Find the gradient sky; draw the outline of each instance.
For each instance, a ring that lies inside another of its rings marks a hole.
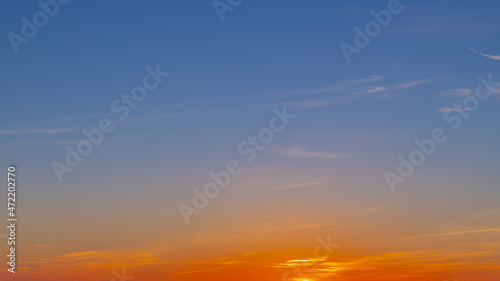
[[[36,1],[1,1],[1,22],[2,102],[0,106],[0,146],[2,167],[18,165],[18,265],[16,276],[1,270],[0,280],[60,281],[111,280],[123,269],[137,281],[192,280],[281,280],[284,273],[302,268],[304,276],[290,275],[294,281],[348,280],[407,281],[450,280],[500,281],[499,167],[500,163],[498,90],[455,130],[443,118],[445,111],[474,93],[480,75],[500,82],[499,1],[401,1],[403,10],[347,64],[339,45],[342,41],[352,45],[356,26],[363,28],[373,18],[369,11],[386,9],[388,1],[308,1],[302,0],[244,1],[220,20],[210,1],[73,1],[61,6],[59,12],[15,53],[6,34],[21,34],[23,16],[31,19],[40,8]],[[116,129],[59,183],[50,163],[64,162],[67,144],[74,147],[84,137],[80,130],[97,128],[101,118],[119,119],[110,109],[111,102],[141,83],[149,65],[171,74],[124,120],[115,123]],[[190,203],[195,189],[211,181],[208,172],[222,170],[230,159],[240,161],[243,171],[186,226],[177,205]],[[383,173],[397,170],[399,154],[407,157],[416,147],[414,140],[428,138],[434,128],[443,128],[449,138],[393,193],[389,188]],[[298,116],[249,164],[238,152],[237,145],[269,124],[274,108],[283,109]],[[321,260],[313,257],[320,237],[341,245]],[[8,250],[4,237],[0,236],[2,255]],[[6,190],[0,204],[6,217]],[[0,178],[6,183],[6,171]]]

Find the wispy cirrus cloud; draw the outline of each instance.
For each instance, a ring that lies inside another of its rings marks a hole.
[[[446,106],[444,107],[443,107],[437,110],[437,112],[444,112],[461,111],[470,111],[470,110],[466,108],[462,108]]]
[[[308,187],[312,187],[320,185],[328,182],[328,179],[324,178],[316,177],[301,173],[297,174],[290,174],[285,177],[272,178],[268,178],[256,180],[245,181],[240,184],[243,187],[251,187],[251,192],[263,192],[281,190],[288,190]]]
[[[423,84],[431,82],[433,80],[425,79],[423,80],[418,80],[402,82],[402,83],[393,84],[385,86],[369,86],[367,90],[363,91],[359,91],[354,94],[356,94],[375,93],[384,91],[391,92],[396,92]]]
[[[382,86],[370,85],[363,89],[359,89],[359,87],[352,87],[352,85],[360,85],[378,81],[382,80],[385,77],[377,75],[375,75],[367,78],[348,80],[332,86],[324,88],[308,89],[289,91],[274,93],[274,95],[279,95],[283,96],[296,95],[312,94],[331,93],[337,91],[341,91],[350,92],[356,94],[364,94],[375,93],[383,91],[397,91],[405,89],[426,83],[431,82],[432,81],[427,79],[421,80],[409,81],[386,86]]]
[[[47,244],[34,244],[35,247],[44,248],[55,248],[58,246]]]
[[[350,85],[361,84],[377,81],[383,79],[383,77],[378,75],[374,75],[367,78],[347,80],[335,85],[323,88],[307,89],[277,92],[270,95],[283,96],[297,95],[312,94],[329,93],[333,92],[337,90],[341,90]],[[265,96],[270,96],[268,94]]]
[[[288,103],[292,107],[301,108],[309,108],[325,106],[333,105],[342,103],[347,101],[347,99],[345,98],[328,98],[324,99],[319,99],[307,100],[295,102]],[[287,103],[283,103],[285,106]]]
[[[370,86],[368,90],[359,91],[354,94],[370,94],[379,92],[387,90],[387,88],[382,86]]]
[[[54,128],[24,128],[18,127],[20,128],[12,129],[0,129],[0,135],[21,134],[56,134],[72,132],[79,131],[76,129],[70,129],[66,128],[62,129]]]
[[[469,49],[475,53],[479,54],[484,57],[494,60],[500,61],[500,55],[491,55],[483,53],[474,49],[475,48],[471,48]]]
[[[77,140],[63,140],[59,141],[55,140],[53,141],[43,141],[23,142],[14,142],[4,143],[0,143],[0,147],[14,146],[29,145],[70,145],[75,144],[79,141]]]
[[[0,147],[12,146],[31,145],[62,145],[60,144],[68,145],[72,145],[76,144],[83,139],[73,139],[71,140],[52,140],[42,141],[22,142],[18,142],[0,143]],[[129,138],[132,137],[146,135],[151,135],[156,133],[158,132],[146,132],[142,133],[138,133],[126,134],[117,136],[109,137],[106,138],[107,141],[119,139]]]
[[[469,111],[471,110],[463,105],[463,104],[466,98],[474,94],[476,92],[472,89],[464,88],[457,88],[455,89],[448,89],[441,91],[441,95],[449,97],[453,97],[463,99],[462,101],[458,102],[455,103],[456,106],[445,106],[437,110],[437,112],[447,112],[458,111],[456,112],[463,111]],[[500,89],[494,89],[491,93],[495,95],[500,93]]]
[[[427,83],[431,82],[431,80],[424,80],[409,81],[401,83],[400,83],[384,86],[368,86],[367,89],[355,92],[354,95],[361,94],[372,94],[382,92],[395,92],[410,88],[416,86]]]
[[[393,96],[395,92],[399,91],[436,80],[437,79],[412,80],[394,84],[381,84],[381,80],[385,77],[378,75],[373,75],[365,78],[346,80],[329,87],[308,89],[290,90],[256,95],[251,97],[263,97],[276,99],[282,97],[293,97],[297,100],[276,101],[271,103],[267,103],[260,105],[265,107],[274,106],[287,105],[291,107],[306,109],[327,106],[336,105],[374,96],[379,97],[384,97]]]
[[[441,94],[445,96],[454,97],[465,97],[470,95],[475,91],[472,89],[463,88],[459,88],[457,89],[449,89],[441,91]]]
[[[387,207],[386,206],[385,204],[381,204],[379,205],[365,209],[361,211],[361,213],[376,212],[383,210]]]
[[[482,229],[466,230],[449,232],[432,234],[423,235],[404,238],[399,240],[400,241],[410,240],[427,238],[438,237],[452,236],[456,235],[471,234],[481,233],[492,232],[500,232],[500,228],[488,228],[486,229]]]
[[[391,87],[392,92],[393,91],[397,91],[413,87],[419,85],[431,82],[431,80],[427,79],[425,79],[423,80],[409,81],[401,83],[396,84]]]
[[[377,224],[361,223],[307,223],[303,224],[298,224],[289,226],[287,229],[293,230],[314,229],[318,229],[332,227],[338,226],[345,227],[365,227],[369,226],[370,227],[377,226]]]
[[[313,151],[307,150],[303,147],[298,147],[294,148],[282,151],[281,154],[289,157],[296,158],[329,159],[340,159],[345,158],[354,157],[354,155],[348,154],[319,151]]]

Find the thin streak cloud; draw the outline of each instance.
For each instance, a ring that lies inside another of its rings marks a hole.
[[[302,158],[323,159],[339,159],[353,157],[354,155],[340,153],[336,153],[320,151],[308,151],[304,149],[306,148],[301,147],[297,147],[285,151],[281,154],[283,154],[289,157],[296,158]]]
[[[451,232],[443,233],[432,234],[417,236],[400,239],[399,241],[411,240],[418,239],[433,237],[440,237],[457,235],[468,234],[480,233],[491,232],[500,232],[500,228],[495,228],[491,229],[480,229],[476,230],[460,231]]]
[[[491,55],[483,53],[478,51],[473,48],[470,48],[470,50],[471,50],[475,53],[479,54],[484,57],[494,60],[500,61],[500,55]]]
[[[59,129],[39,128],[18,128],[20,129],[8,130],[1,130],[0,128],[0,135],[21,134],[58,134],[63,133],[74,132],[78,130],[76,129]]]

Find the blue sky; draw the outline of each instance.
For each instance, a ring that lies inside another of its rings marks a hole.
[[[245,2],[226,14],[224,21],[220,21],[210,2],[193,4],[179,1],[168,3],[154,1],[137,5],[132,0],[120,3],[74,2],[61,6],[58,14],[15,54],[7,38],[1,46],[4,65],[4,89],[9,101],[3,105],[4,130],[27,129],[65,129],[71,132],[47,133],[5,134],[3,140],[8,161],[23,161],[49,183],[53,180],[48,163],[64,156],[64,145],[56,142],[81,140],[81,129],[95,127],[103,116],[117,117],[109,109],[111,102],[140,82],[148,65],[161,65],[161,69],[172,74],[131,115],[104,143],[110,148],[99,147],[79,170],[104,165],[108,174],[118,154],[134,163],[148,163],[150,173],[175,161],[181,171],[188,166],[202,171],[234,154],[236,145],[269,118],[273,106],[286,105],[300,116],[294,128],[275,146],[292,147],[300,145],[311,149],[358,155],[360,163],[388,161],[411,145],[414,138],[421,136],[443,121],[437,110],[456,101],[455,97],[444,96],[442,92],[449,89],[474,88],[477,74],[495,73],[497,61],[480,56],[468,48],[474,48],[487,54],[495,54],[495,42],[499,30],[495,22],[497,4],[492,1],[486,6],[468,1],[446,5],[425,1],[414,3],[402,2],[403,9],[359,55],[355,54],[348,65],[338,47],[342,41],[352,44],[355,26],[363,26],[372,18],[368,11],[385,9],[386,2],[359,1],[355,4],[322,1],[306,5],[301,1],[283,1],[265,5]],[[5,1],[3,33],[20,33],[22,16],[30,17],[40,9],[38,5]],[[488,128],[497,115],[489,102],[471,122],[469,136],[476,131],[497,135]],[[360,138],[374,146],[356,147],[351,143]],[[155,119],[171,113],[183,115]],[[323,134],[325,139],[313,138],[313,134]],[[370,91],[382,87],[386,90],[370,93]]]
[[[414,3],[401,2],[404,8],[369,46],[347,64],[337,45],[342,41],[352,43],[353,26],[362,26],[372,18],[368,12],[385,8],[386,2],[359,1],[355,4],[336,4],[325,1],[304,5],[302,1],[283,1],[270,4],[245,3],[225,15],[225,20],[220,22],[210,2],[194,5],[179,1],[170,3],[150,2],[137,5],[130,0],[119,5],[115,3],[73,2],[63,6],[57,15],[26,45],[20,45],[20,54],[14,54],[7,39],[2,45],[2,60],[5,66],[4,83],[10,102],[1,108],[6,127],[76,129],[74,133],[5,136],[5,142],[78,139],[80,129],[94,126],[97,122],[91,118],[110,114],[108,105],[122,93],[134,86],[143,75],[145,66],[158,64],[172,75],[139,108],[131,117],[163,115],[170,113],[189,113],[185,116],[149,121],[130,122],[117,130],[115,136],[142,133],[166,138],[150,147],[156,149],[168,141],[168,147],[185,145],[185,138],[174,139],[183,129],[196,128],[198,136],[196,143],[209,143],[216,135],[229,142],[235,130],[243,133],[275,104],[299,105],[308,101],[341,103],[300,109],[305,125],[310,128],[328,126],[334,133],[407,133],[412,137],[415,129],[425,130],[440,120],[434,110],[455,101],[439,95],[440,91],[456,88],[473,88],[477,74],[494,73],[496,62],[477,55],[468,49],[473,48],[488,54],[494,53],[498,29],[494,23],[497,5],[478,5],[469,1],[438,6],[429,1]],[[20,33],[22,16],[30,17],[40,9],[36,4],[5,2],[2,31]],[[385,98],[367,94],[353,99],[344,97],[378,87],[389,87],[415,81],[429,82],[397,91],[382,93],[393,96]],[[379,77],[377,81],[351,85],[332,92],[307,94],[308,91],[324,89],[350,81],[370,78]],[[9,147],[9,151],[32,149],[39,150],[35,145]],[[61,150],[57,145],[42,145],[44,151]],[[287,96],[296,90],[305,94]],[[275,97],[272,93],[286,93]]]

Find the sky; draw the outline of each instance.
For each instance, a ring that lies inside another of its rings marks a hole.
[[[3,264],[0,280],[58,281],[69,280],[135,281],[278,280],[309,281],[337,280],[414,281],[495,281],[500,279],[499,171],[500,65],[499,1],[315,1],[293,0],[261,1],[233,0],[199,1],[74,1],[62,0],[20,1],[8,0],[0,2],[0,53],[3,101],[0,105],[0,155],[4,190],[0,195],[3,218],[7,218],[7,167],[16,165],[17,188],[16,273],[8,272],[8,228],[0,232],[0,246]]]

